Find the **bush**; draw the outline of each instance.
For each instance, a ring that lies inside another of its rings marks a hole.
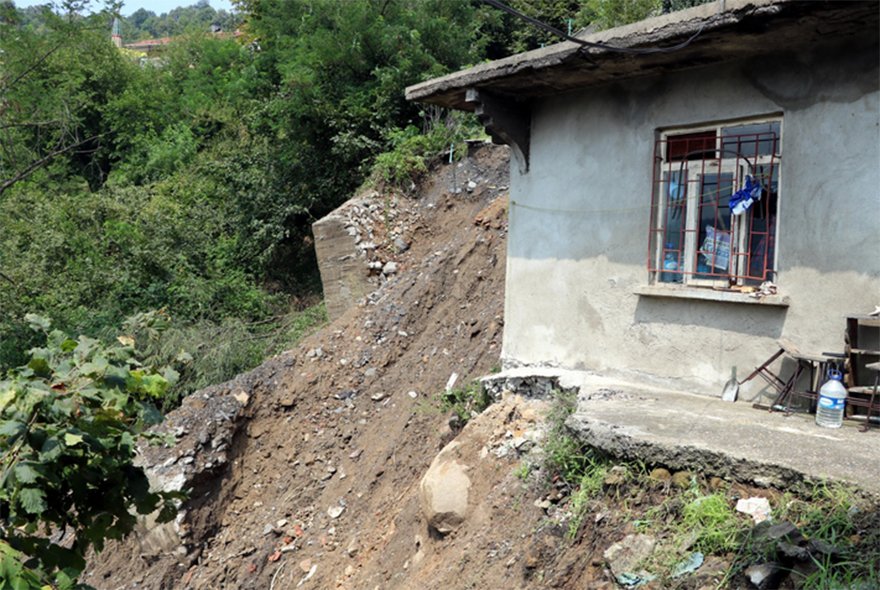
[[[398,188],[407,189],[422,174],[427,173],[429,163],[448,153],[452,145],[454,159],[461,159],[466,152],[465,138],[484,137],[485,133],[472,116],[456,112],[444,114],[437,109],[433,117],[426,119],[426,131],[422,134],[416,126],[410,125],[402,129],[393,129],[387,134],[391,149],[375,157],[371,177],[374,181],[384,183]]]
[[[131,531],[137,521],[133,511],[146,515],[161,507],[160,521],[170,520],[177,513],[173,500],[180,495],[152,491],[143,469],[134,465],[137,438],[141,437],[145,428],[162,420],[154,404],[160,403],[178,376],[173,369],[159,369],[138,363],[132,343],[123,337],[115,346],[104,346],[98,341],[82,336],[75,340],[51,328],[48,320],[31,314],[27,322],[45,339],[44,346],[31,350],[29,363],[12,371],[0,383],[0,443],[2,476],[0,480],[0,514],[2,566],[0,577],[11,588],[72,587],[85,564],[84,555],[91,546],[100,552],[106,539],[119,539]],[[60,545],[39,531],[41,525],[45,531],[57,530],[73,536],[73,545]]]

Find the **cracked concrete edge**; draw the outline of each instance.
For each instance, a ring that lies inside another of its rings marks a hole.
[[[617,425],[588,418],[580,412],[575,412],[566,422],[566,426],[582,442],[618,458],[628,460],[638,460],[675,469],[706,473],[733,481],[753,483],[760,486],[787,487],[801,482],[818,483],[818,479],[812,478],[805,473],[780,465],[737,457],[720,452],[689,445],[667,444],[644,440],[620,431]]]
[[[728,481],[751,484],[761,487],[771,487],[784,490],[800,484],[818,486],[828,482],[829,478],[812,475],[800,470],[776,463],[759,461],[736,456],[719,451],[688,445],[669,444],[645,440],[622,431],[617,425],[589,418],[583,412],[576,412],[566,420],[566,426],[579,441],[621,460],[641,461],[650,465],[659,465],[669,468],[719,477]],[[861,495],[874,501],[880,501],[880,495],[866,489],[856,482],[833,478],[855,490]]]
[[[783,5],[792,3],[796,0],[718,0],[713,2],[595,33],[577,35],[585,41],[606,44],[622,48],[654,45],[674,39],[689,37],[699,31],[704,33],[734,24],[742,20],[745,16],[772,15],[778,12]],[[579,53],[582,47],[573,42],[565,41],[545,47],[489,62],[420,83],[406,88],[405,95],[407,100],[428,102],[431,97],[456,89],[476,86],[528,70],[539,70],[562,64]],[[593,48],[587,52],[592,57],[611,54],[607,49]]]

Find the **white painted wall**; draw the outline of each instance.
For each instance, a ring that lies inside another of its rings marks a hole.
[[[533,106],[530,171],[522,176],[512,165],[509,247],[503,356],[505,366],[544,365],[618,373],[718,396],[734,365],[741,379],[776,350],[776,338],[787,337],[809,351],[843,351],[844,315],[871,311],[880,301],[880,100],[877,51],[837,55],[825,49],[814,56],[780,57],[636,80],[546,99]],[[650,281],[646,266],[654,138],[657,129],[772,114],[784,115],[778,250],[778,285],[791,300],[789,308],[681,299],[662,299],[637,295],[632,291]]]

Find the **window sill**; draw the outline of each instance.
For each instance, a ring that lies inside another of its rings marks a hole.
[[[706,288],[677,285],[653,284],[655,285],[642,285],[635,288],[633,293],[640,296],[709,301],[782,307],[787,307],[791,304],[789,297],[780,295],[772,295],[756,298],[744,293]]]

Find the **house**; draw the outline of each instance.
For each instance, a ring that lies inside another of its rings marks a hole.
[[[508,256],[505,301],[504,367],[545,366],[605,372],[717,396],[735,366],[741,379],[777,349],[776,339],[785,338],[814,351],[843,351],[845,315],[870,312],[880,300],[880,81],[878,2],[763,0],[723,0],[579,38],[588,45],[566,41],[408,87],[407,99],[475,112],[493,138],[512,147]]]

